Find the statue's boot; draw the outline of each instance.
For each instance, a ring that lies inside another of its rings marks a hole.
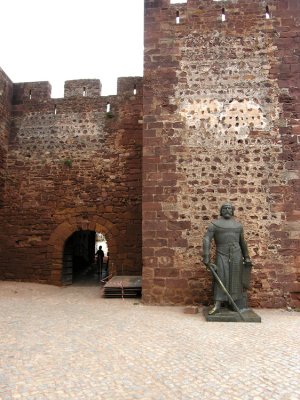
[[[214,305],[210,311],[209,310],[208,314],[211,315],[215,314],[219,312],[221,307],[221,301],[216,301]]]

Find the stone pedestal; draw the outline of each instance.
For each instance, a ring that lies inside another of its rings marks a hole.
[[[242,316],[243,314],[244,321],[243,321],[238,313],[234,311],[230,310],[226,308],[221,308],[219,312],[215,314],[211,315],[208,314],[210,308],[206,307],[202,310],[206,320],[210,322],[251,322],[260,323],[262,318],[251,309],[247,309],[241,310]]]

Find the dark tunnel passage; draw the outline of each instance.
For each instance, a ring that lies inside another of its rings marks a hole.
[[[86,230],[80,230],[73,233],[66,241],[64,247],[63,256],[62,285],[79,284],[95,285],[108,274],[108,251],[106,239],[102,234],[94,231]],[[96,254],[99,249],[100,245],[104,255],[103,260],[100,260]]]

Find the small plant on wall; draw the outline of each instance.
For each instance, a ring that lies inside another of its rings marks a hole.
[[[73,163],[71,159],[67,159],[63,161],[64,165],[70,168],[72,167],[72,163]]]
[[[110,111],[106,113],[107,118],[113,118],[114,116],[114,114]]]

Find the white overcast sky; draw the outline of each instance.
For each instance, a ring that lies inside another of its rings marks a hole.
[[[100,79],[102,83],[102,95],[116,94],[117,77],[132,76],[143,76],[143,14],[144,0],[2,0],[1,7],[0,35],[1,39],[0,52],[0,66],[13,82],[49,81],[52,86],[52,97],[63,97],[64,80],[79,79]]]

